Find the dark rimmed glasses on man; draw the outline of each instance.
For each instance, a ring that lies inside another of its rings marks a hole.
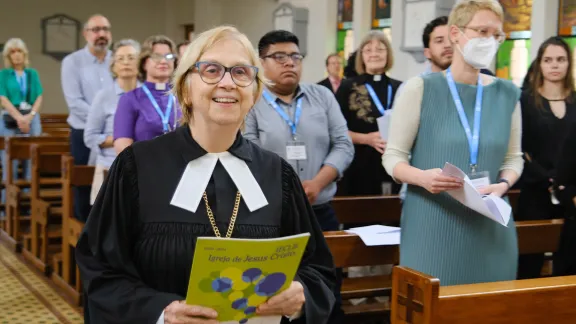
[[[246,87],[252,84],[257,77],[258,69],[257,67],[249,65],[238,65],[230,67],[226,67],[221,64],[214,62],[198,62],[193,65],[199,74],[203,82],[210,84],[217,84],[222,80],[226,72],[229,72],[233,81],[237,86]]]

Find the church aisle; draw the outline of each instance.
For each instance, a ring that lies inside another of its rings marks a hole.
[[[83,323],[83,317],[80,309],[69,305],[47,281],[48,277],[41,277],[37,272],[32,270],[2,244],[0,244],[0,324],[8,323],[13,324],[38,324],[42,323],[49,324],[70,324]]]

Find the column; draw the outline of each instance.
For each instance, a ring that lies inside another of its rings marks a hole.
[[[354,0],[353,5],[353,22],[354,48],[357,48],[360,44],[361,41],[368,32],[370,31],[372,22],[372,0]],[[400,0],[395,2],[401,2]]]
[[[307,51],[307,55],[304,61],[302,81],[316,83],[325,77],[325,60],[328,55],[336,51],[337,9],[337,1],[333,0],[313,0],[308,3],[309,14]],[[294,6],[298,5],[294,2]]]
[[[531,30],[532,31],[531,44],[531,48],[530,52],[531,56],[531,60],[534,60],[537,56],[538,49],[543,42],[548,38],[557,35],[559,6],[559,0],[533,0],[532,5]]]

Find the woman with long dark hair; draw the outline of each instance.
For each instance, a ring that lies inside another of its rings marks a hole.
[[[552,193],[551,187],[557,175],[557,165],[562,145],[576,118],[576,98],[572,73],[572,60],[568,44],[559,37],[551,37],[540,46],[537,57],[533,64],[528,87],[521,96],[523,127],[522,145],[524,152],[525,168],[522,178],[521,192],[518,203],[518,220],[528,220],[562,218],[564,213],[563,207]],[[520,256],[518,278],[523,279],[539,277],[544,259],[544,254]]]

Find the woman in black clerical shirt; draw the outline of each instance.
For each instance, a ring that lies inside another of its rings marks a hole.
[[[183,108],[183,125],[175,131],[150,140],[136,143],[126,149],[117,157],[99,194],[77,245],[76,255],[87,297],[91,323],[217,323],[215,311],[204,307],[187,305],[183,301],[186,296],[196,238],[202,236],[229,235],[235,238],[271,238],[309,232],[311,236],[295,278],[289,288],[258,307],[256,315],[283,315],[283,322],[325,324],[334,302],[333,288],[335,279],[332,257],[297,175],[286,161],[244,139],[239,131],[245,117],[261,94],[263,86],[258,57],[248,39],[232,27],[218,27],[202,34],[190,45],[175,72],[173,90]]]
[[[395,183],[382,166],[381,158],[387,144],[380,136],[377,119],[383,115],[383,111],[391,109],[395,93],[402,82],[388,77],[386,73],[393,66],[393,57],[392,48],[389,41],[382,31],[371,31],[362,41],[357,53],[355,65],[359,75],[343,81],[337,92],[336,96],[348,125],[350,135],[355,147],[355,155],[353,161],[340,181],[338,195],[367,195],[396,194],[400,189],[400,185]]]
[[[521,192],[518,201],[516,220],[529,220],[563,218],[564,208],[553,194],[551,188],[557,175],[557,165],[561,149],[569,130],[576,126],[576,97],[572,74],[572,60],[569,47],[560,37],[551,37],[540,46],[530,77],[528,89],[523,92],[521,97],[522,117],[522,146],[524,153],[525,166],[520,185]],[[544,260],[544,254],[524,255],[519,257],[518,279],[539,278]]]

